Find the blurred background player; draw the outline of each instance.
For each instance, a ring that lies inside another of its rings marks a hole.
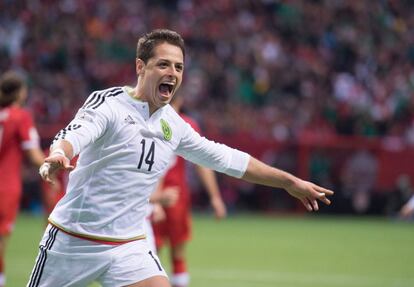
[[[163,179],[160,192],[161,194],[174,192],[178,193],[178,200],[173,204],[162,205],[166,216],[161,220],[153,221],[153,226],[155,239],[157,250],[161,249],[167,240],[169,245],[172,270],[172,274],[170,280],[173,287],[187,287],[190,279],[187,267],[186,256],[186,247],[187,243],[191,238],[191,202],[190,191],[187,180],[186,167],[185,161],[182,157],[176,156],[174,161]],[[215,174],[212,170],[196,165],[196,171],[210,198],[210,203],[213,208],[216,219],[223,219],[226,215],[226,208],[221,196]],[[189,117],[181,113],[181,108],[185,99],[179,91],[172,100],[170,104],[180,115],[183,119],[193,127],[193,129],[200,133],[200,129],[196,122]]]
[[[178,190],[172,189],[163,191],[162,188],[163,183],[163,179],[161,179],[158,184],[156,190],[151,194],[150,199],[150,203],[147,209],[147,215],[144,221],[144,227],[146,236],[146,240],[152,252],[156,255],[157,250],[154,232],[153,230],[152,223],[156,223],[165,220],[166,214],[162,206],[166,206],[167,207],[173,205],[177,202],[178,198]]]
[[[18,211],[22,190],[21,168],[23,159],[23,154],[26,154],[31,163],[37,167],[43,163],[44,157],[43,153],[40,148],[39,138],[30,113],[22,107],[27,97],[27,87],[23,78],[15,72],[10,71],[3,74],[0,79],[0,176],[1,180],[0,189],[0,287],[5,286],[5,265],[4,261],[6,241],[12,231]]]

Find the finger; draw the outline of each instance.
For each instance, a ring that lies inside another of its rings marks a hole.
[[[326,199],[326,195],[322,193],[319,193],[318,199],[324,203],[328,205],[332,204],[331,203],[331,202],[327,197]]]
[[[64,169],[67,170],[72,171],[74,168],[74,166],[72,165],[64,165]]]
[[[54,180],[50,177],[49,176],[48,174],[45,179],[47,182],[53,185],[54,184]]]
[[[309,200],[311,204],[314,211],[318,211],[319,209],[319,207],[316,199],[313,199]]]
[[[41,179],[47,180],[47,179],[49,176],[49,172],[51,165],[48,163],[44,163],[40,166],[39,171],[39,175],[43,178]]]
[[[334,191],[328,189],[322,188],[324,187],[317,186],[317,188],[316,188],[318,192],[323,193],[326,195],[333,195],[334,193]]]
[[[301,199],[301,201],[308,211],[313,211],[311,204],[309,203],[307,199]]]

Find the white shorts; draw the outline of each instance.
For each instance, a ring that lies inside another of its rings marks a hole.
[[[40,250],[27,287],[76,287],[84,287],[94,281],[98,282],[104,287],[116,287],[129,285],[151,277],[160,275],[167,277],[166,273],[161,265],[157,255],[152,252],[148,246],[146,240],[139,240],[119,245],[110,245],[97,243],[71,236],[63,232],[54,226],[49,224],[40,243]]]

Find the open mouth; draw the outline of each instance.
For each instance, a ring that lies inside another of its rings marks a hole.
[[[172,92],[174,87],[174,85],[169,83],[162,83],[161,85],[160,83],[159,89],[160,93],[165,96],[169,96]]]

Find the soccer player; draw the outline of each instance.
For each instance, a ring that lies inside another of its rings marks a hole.
[[[147,210],[147,215],[144,221],[144,228],[146,239],[151,251],[156,254],[157,252],[156,242],[152,224],[153,222],[157,222],[165,220],[166,216],[165,212],[162,206],[166,206],[167,207],[175,204],[178,199],[179,195],[177,190],[171,189],[163,191],[161,189],[163,184],[163,180],[160,180],[156,189],[151,195],[149,199],[149,204]]]
[[[27,87],[23,78],[15,72],[10,71],[3,74],[0,79],[0,182],[0,282],[0,286],[5,286],[4,263],[4,257],[6,245],[6,241],[12,231],[19,208],[22,189],[21,170],[22,161],[25,153],[33,165],[39,167],[43,162],[44,156],[40,148],[38,134],[34,125],[32,117],[28,111],[22,108],[27,96]]]
[[[173,160],[174,164],[168,171],[163,180],[163,186],[161,191],[177,190],[179,195],[176,203],[172,205],[164,207],[165,213],[165,219],[157,222],[153,222],[153,228],[157,250],[160,250],[164,246],[164,241],[168,241],[170,250],[172,273],[170,280],[173,287],[184,287],[188,286],[190,278],[187,268],[186,257],[186,246],[191,236],[191,204],[190,191],[187,183],[185,162],[183,158],[178,156]],[[209,196],[216,218],[220,219],[226,217],[226,208],[221,196],[216,178],[213,171],[204,167],[196,165],[196,170]],[[184,99],[182,93],[177,93],[170,103],[176,112],[180,113]],[[200,129],[196,122],[184,114],[179,115],[198,133]]]
[[[29,281],[28,286],[84,286],[95,279],[104,286],[155,287],[171,287],[166,274],[157,257],[148,247],[142,227],[150,195],[171,162],[174,155],[179,155],[195,163],[250,182],[283,188],[290,194],[300,200],[309,211],[318,210],[318,200],[326,204],[331,203],[328,198],[333,192],[265,164],[245,153],[211,141],[201,136],[175,112],[169,103],[182,82],[185,52],[183,39],[177,32],[161,29],[146,34],[138,40],[136,63],[137,84],[135,88],[115,87],[92,93],[67,127],[60,131],[51,145],[51,151],[39,171],[44,180],[51,181],[51,176],[59,169],[73,170],[70,174],[66,194],[58,203],[49,217],[49,224],[41,240],[39,253]],[[76,170],[70,164],[70,158],[79,154]]]

